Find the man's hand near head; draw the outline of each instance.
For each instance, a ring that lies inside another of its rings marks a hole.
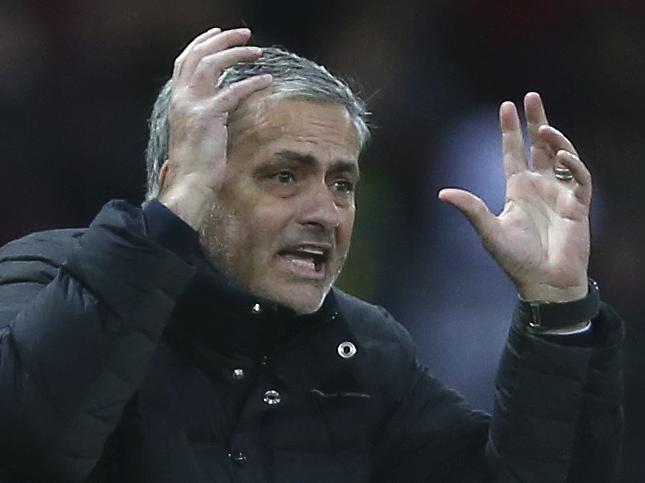
[[[218,80],[223,71],[237,63],[257,60],[263,52],[260,48],[246,45],[252,33],[246,28],[224,31],[214,28],[196,37],[176,59],[172,79],[172,92],[169,115],[170,134],[169,145],[169,158],[165,163],[160,174],[161,193],[158,200],[198,232],[214,203],[224,178],[227,160],[228,116],[241,102],[252,94],[269,86],[272,80],[271,75],[259,75],[232,84],[223,89],[217,88]]]

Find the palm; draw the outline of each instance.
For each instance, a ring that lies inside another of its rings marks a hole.
[[[538,276],[540,281],[559,286],[568,286],[576,283],[576,275],[586,269],[589,252],[589,231],[587,213],[587,207],[574,198],[567,187],[559,186],[560,182],[530,173],[521,173],[509,179],[507,190],[507,200],[504,210],[498,217],[500,229],[494,244],[486,246],[497,260],[504,261],[504,268],[517,283],[528,275]]]
[[[530,169],[524,155],[521,131],[516,111],[512,103],[504,103],[500,110],[503,139],[505,172],[507,179],[505,208],[497,217],[490,213],[482,201],[474,195],[462,190],[447,189],[440,192],[440,198],[460,209],[470,220],[480,235],[484,245],[517,285],[521,295],[526,299],[575,298],[586,288],[586,273],[589,254],[589,224],[588,219],[591,190],[590,175],[580,160],[570,142],[560,133],[547,125],[541,101],[536,94],[530,94],[524,99],[531,138],[532,169]],[[553,167],[560,163],[571,170],[575,179],[568,182],[555,179]]]

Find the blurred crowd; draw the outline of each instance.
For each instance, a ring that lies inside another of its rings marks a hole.
[[[421,358],[437,376],[455,387],[477,407],[491,409],[495,370],[516,298],[512,285],[482,249],[474,233],[458,213],[435,199],[442,186],[461,186],[478,193],[497,211],[505,198],[496,110],[502,100],[520,101],[528,89],[542,93],[551,122],[571,138],[594,175],[591,275],[599,282],[602,296],[626,318],[628,335],[625,351],[626,397],[625,482],[645,481],[645,325],[641,303],[645,264],[642,249],[645,238],[645,191],[641,187],[645,172],[645,31],[642,27],[645,2],[635,1],[402,0],[396,3],[374,0],[335,0],[302,2],[294,0],[136,0],[1,0],[0,15],[0,244],[35,230],[87,225],[106,200],[119,197],[140,204],[145,180],[143,156],[149,110],[179,51],[198,33],[212,26],[250,26],[258,45],[277,44],[318,61],[346,79],[369,101],[374,137],[362,159],[363,178],[359,190],[359,213],[352,253],[340,285],[350,292],[387,307],[414,334]]]

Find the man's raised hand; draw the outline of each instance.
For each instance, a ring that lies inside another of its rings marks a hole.
[[[172,91],[169,114],[170,135],[169,144],[169,159],[165,162],[160,175],[161,192],[159,200],[196,230],[200,228],[214,202],[224,177],[226,167],[228,130],[227,125],[228,114],[253,93],[269,86],[272,80],[270,75],[254,76],[232,84],[222,90],[217,88],[218,79],[224,70],[239,62],[256,61],[262,54],[261,48],[246,45],[251,35],[250,29],[244,28],[225,31],[214,28],[196,37],[176,59],[172,79]]]
[[[444,189],[439,192],[439,199],[459,209],[469,220],[480,236],[485,247],[515,283],[522,299],[532,301],[566,302],[584,297],[587,292],[587,269],[590,250],[589,213],[591,197],[591,176],[570,141],[561,133],[548,124],[542,101],[537,93],[528,93],[523,100],[531,143],[531,166],[526,159],[521,127],[517,111],[513,102],[504,102],[500,107],[504,170],[506,178],[506,193],[504,210],[498,215],[493,215],[483,201],[470,192],[458,189]],[[567,182],[557,179],[554,172],[556,165],[570,169],[573,179]]]

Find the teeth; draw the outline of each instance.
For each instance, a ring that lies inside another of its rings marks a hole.
[[[290,262],[308,271],[321,272],[324,268],[325,259],[327,255],[325,249],[311,246],[300,246],[289,252],[286,251],[282,253]]]
[[[310,270],[315,270],[315,264],[313,260],[306,260],[295,258],[291,258],[291,262],[304,268],[306,268]]]
[[[303,248],[298,251],[305,253],[319,256],[323,256],[324,255],[324,251],[322,249],[314,248]]]

